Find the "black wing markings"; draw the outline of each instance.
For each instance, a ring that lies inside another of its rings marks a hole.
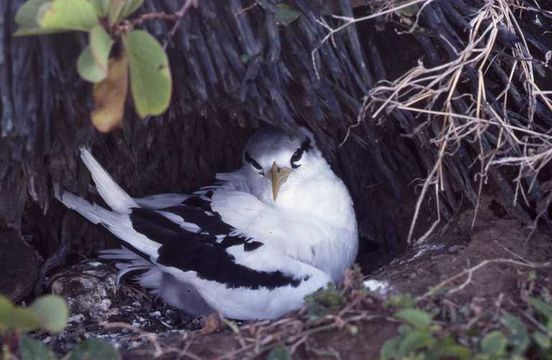
[[[271,289],[288,285],[296,287],[305,279],[296,279],[279,271],[258,271],[236,263],[234,257],[225,250],[231,246],[243,245],[245,251],[252,251],[262,246],[262,242],[252,240],[244,236],[231,234],[235,229],[223,221],[218,213],[212,211],[208,194],[191,196],[180,205],[162,209],[182,217],[184,221],[196,224],[201,228],[201,233],[196,233],[184,229],[155,210],[140,208],[133,208],[129,216],[134,229],[148,238],[161,244],[156,261],[161,265],[175,267],[185,271],[195,271],[199,278],[220,282],[230,288],[247,287],[251,289],[257,289],[261,287]],[[217,236],[225,236],[221,241],[217,241]]]
[[[232,232],[235,229],[223,221],[219,214],[212,210],[209,196],[194,195],[184,201],[181,205],[174,206],[161,209],[162,210],[176,215],[182,218],[185,222],[197,225],[203,233],[215,235],[226,235]]]

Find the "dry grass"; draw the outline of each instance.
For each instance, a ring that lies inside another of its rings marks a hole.
[[[422,62],[394,81],[381,81],[367,94],[355,125],[350,128],[348,133],[363,121],[384,122],[394,111],[406,111],[413,115],[415,120],[414,130],[407,135],[416,141],[420,151],[430,153],[432,160],[427,177],[423,179],[407,239],[409,244],[424,242],[441,221],[441,201],[447,201],[445,193],[451,158],[455,156],[461,144],[468,144],[476,155],[472,157],[472,169],[468,169],[476,186],[477,209],[481,192],[489,177],[489,172],[500,167],[515,169],[513,198],[509,199],[514,207],[521,205],[532,207],[530,193],[534,190],[537,176],[547,165],[552,158],[552,135],[547,126],[536,118],[537,104],[552,115],[552,91],[540,88],[536,79],[536,72],[545,68],[552,55],[550,50],[541,61],[534,57],[519,20],[526,14],[538,12],[548,17],[552,16],[551,12],[540,9],[538,1],[486,0],[470,20],[468,34],[462,34],[466,46],[457,49],[443,35],[433,34],[453,49],[455,57],[435,67],[426,67]],[[330,40],[336,33],[353,24],[380,16],[403,13],[408,6],[417,6],[418,11],[415,16],[404,17],[411,27],[405,32],[417,31],[420,12],[435,0],[402,2],[398,7],[395,2],[382,1],[380,10],[361,18],[336,17],[345,23],[335,28],[322,24],[330,30],[323,42]],[[413,239],[420,209],[431,194],[436,206],[436,220],[422,236]],[[552,198],[552,193],[546,184],[540,184],[546,200],[536,205],[539,216],[545,213]],[[508,49],[500,38],[505,34],[516,39]],[[527,105],[522,111],[514,110],[512,104],[521,102]],[[500,81],[489,79],[491,72],[495,78],[498,70],[502,74]],[[489,82],[493,82],[492,99],[489,99],[490,89]]]

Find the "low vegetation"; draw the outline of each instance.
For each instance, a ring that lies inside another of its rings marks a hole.
[[[48,295],[37,298],[29,307],[22,307],[14,305],[5,297],[0,295],[0,359],[5,360],[53,360],[57,359],[56,355],[44,344],[26,333],[32,331],[46,331],[54,333],[62,332],[67,323],[69,312],[66,302],[60,296]],[[120,359],[118,353],[112,345],[100,339],[86,339],[78,345],[62,359],[69,360],[99,359],[110,360]]]

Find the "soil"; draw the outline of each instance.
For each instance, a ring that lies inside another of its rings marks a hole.
[[[426,303],[431,302],[451,319],[448,325],[454,327],[474,323],[491,324],[499,310],[519,307],[520,299],[529,291],[552,291],[552,270],[535,266],[552,258],[551,235],[531,231],[519,221],[508,217],[495,200],[484,198],[472,229],[473,210],[465,211],[426,243],[414,247],[387,265],[362,279],[362,283],[372,290],[373,300],[351,305],[357,310],[357,320],[345,320],[344,310],[329,316],[330,324],[312,322],[303,310],[285,319],[273,322],[234,323],[214,317],[193,319],[181,315],[132,285],[115,286],[115,275],[111,266],[88,262],[56,275],[51,281],[53,291],[67,296],[72,307],[72,318],[69,326],[65,332],[55,337],[35,334],[61,353],[66,352],[80,339],[96,335],[114,342],[122,351],[124,359],[148,359],[156,355],[166,359],[179,358],[209,359],[266,357],[267,352],[276,346],[285,345],[292,351],[294,359],[331,358],[344,359],[376,359],[383,342],[396,335],[398,324],[390,319],[388,310],[382,306],[383,301],[394,294],[409,293]],[[466,275],[451,280],[455,275],[485,261],[489,261],[476,270],[469,282]],[[434,286],[441,287],[435,297],[426,296]]]

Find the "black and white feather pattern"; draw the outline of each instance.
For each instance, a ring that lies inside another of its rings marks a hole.
[[[326,260],[335,249],[325,249],[329,245],[334,227],[324,225],[319,228],[297,220],[293,211],[288,214],[281,213],[271,204],[267,204],[254,195],[256,183],[251,183],[247,169],[218,175],[219,185],[210,186],[192,194],[163,194],[141,199],[129,197],[94,158],[88,150],[82,148],[81,158],[90,171],[98,191],[110,209],[105,208],[67,192],[61,194],[60,199],[67,207],[76,211],[93,223],[102,225],[120,239],[124,249],[103,251],[103,258],[118,261],[119,277],[138,271],[140,284],[161,296],[171,305],[193,314],[204,314],[214,309],[231,318],[244,319],[274,318],[299,307],[305,296],[333,281],[337,281],[334,268],[341,272],[353,261],[356,251],[356,221],[349,235],[355,243],[346,248],[346,260]],[[319,237],[322,243],[308,240],[304,244],[288,245],[308,237]],[[281,236],[283,224],[289,228],[289,238]],[[323,267],[317,261],[328,262]]]

